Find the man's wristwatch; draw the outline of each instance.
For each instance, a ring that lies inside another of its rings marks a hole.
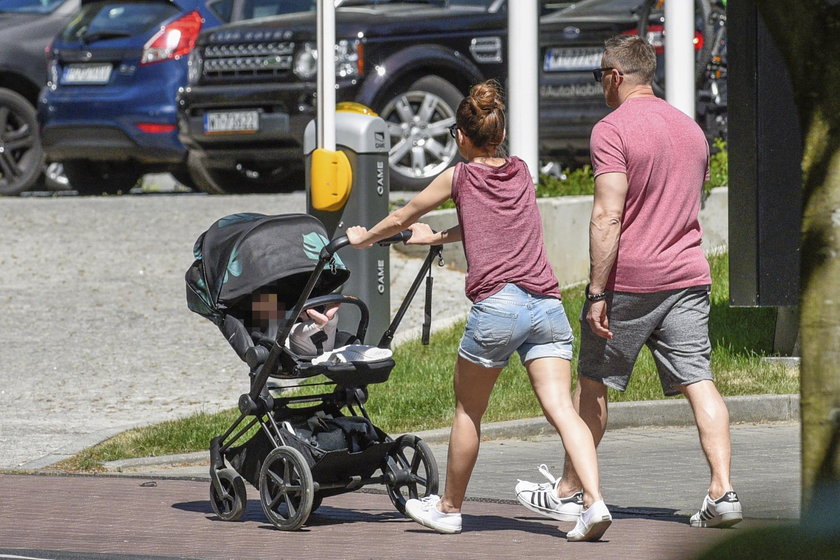
[[[585,295],[588,301],[593,302],[600,301],[606,299],[607,295],[606,291],[601,292],[597,294],[591,294],[589,291],[589,284],[587,284],[585,288]]]

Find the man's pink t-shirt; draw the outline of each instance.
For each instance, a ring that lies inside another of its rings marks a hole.
[[[478,163],[458,163],[454,170],[452,192],[462,232],[463,244],[468,267],[466,279],[466,295],[473,302],[481,301],[503,288],[506,283],[512,283],[533,294],[560,297],[558,282],[547,259],[540,216],[536,202],[534,185],[526,164],[518,157],[510,157],[503,166],[493,167]]]
[[[708,178],[709,148],[704,134],[695,121],[663,100],[654,97],[628,99],[594,126],[589,147],[595,176],[613,172],[626,174],[628,185],[617,257],[607,285],[608,290],[644,293],[686,288],[711,284],[709,265],[701,246],[702,230],[698,217],[703,183]]]

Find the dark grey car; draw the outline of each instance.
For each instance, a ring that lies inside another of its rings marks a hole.
[[[17,195],[35,185],[43,170],[44,157],[39,136],[36,112],[38,93],[46,82],[47,75],[45,50],[58,31],[65,26],[79,8],[80,0],[0,0],[0,195]]]

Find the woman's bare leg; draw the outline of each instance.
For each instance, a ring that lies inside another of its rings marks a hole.
[[[456,402],[456,408],[450,435],[447,463],[447,471],[445,489],[439,507],[442,512],[447,513],[460,512],[468,483],[478,455],[480,440],[481,420],[487,407],[490,395],[502,368],[486,368],[468,361],[459,356],[456,363],[454,378],[454,387]]]
[[[561,437],[567,454],[582,484],[584,496],[584,506],[588,507],[601,498],[598,464],[592,433],[576,411],[571,396],[571,368],[569,360],[558,358],[540,358],[529,361],[525,365],[533,387],[547,420],[553,425]]]

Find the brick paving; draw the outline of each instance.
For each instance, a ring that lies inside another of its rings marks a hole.
[[[56,558],[59,552],[72,553],[75,559],[98,553],[110,557],[129,555],[232,560],[303,558],[371,559],[390,558],[463,558],[504,559],[571,557],[578,559],[684,559],[743,529],[775,522],[747,520],[736,530],[702,530],[689,528],[684,519],[670,516],[631,516],[619,514],[601,543],[568,543],[563,534],[574,525],[550,520],[511,504],[471,501],[464,505],[464,532],[459,535],[438,535],[406,519],[395,510],[385,494],[356,492],[328,498],[302,529],[295,532],[278,531],[265,519],[255,491],[250,487],[246,514],[241,522],[221,522],[210,509],[206,481],[99,476],[63,476],[0,474],[0,553],[17,552],[21,557],[32,551],[55,551],[39,557]]]

